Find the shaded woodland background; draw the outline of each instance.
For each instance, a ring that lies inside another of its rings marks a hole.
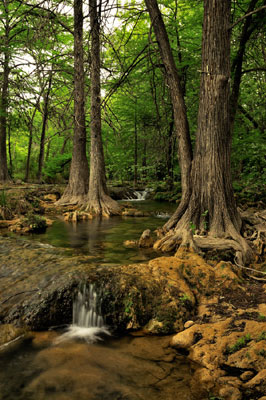
[[[0,4],[1,67],[1,139],[5,128],[7,141],[0,146],[7,146],[7,162],[9,175],[15,180],[54,183],[67,182],[72,155],[73,135],[73,6],[72,1],[13,1],[5,0]],[[172,106],[163,66],[155,38],[150,28],[150,19],[143,2],[128,2],[102,1],[101,6],[101,61],[102,129],[107,179],[118,184],[132,182],[136,184],[167,187],[180,191],[180,170],[177,159],[177,147]],[[234,85],[240,84],[232,146],[232,166],[234,190],[244,193],[258,201],[265,189],[266,148],[265,119],[265,9],[238,22],[232,29],[231,44],[231,90],[234,97]],[[192,138],[196,131],[201,62],[201,41],[203,5],[200,0],[185,1],[159,1],[185,97]],[[84,50],[86,127],[90,126],[90,30],[88,8],[84,1]],[[232,25],[250,11],[265,6],[265,1],[232,1]],[[89,158],[90,139],[87,134],[87,157]]]

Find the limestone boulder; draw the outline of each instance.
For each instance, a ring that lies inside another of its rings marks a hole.
[[[96,265],[86,256],[73,256],[64,250],[19,239],[7,238],[0,238],[0,271],[1,275],[0,286],[0,322],[7,324],[11,323],[20,326],[26,326],[34,330],[41,330],[61,324],[71,323],[73,299],[81,283],[89,284],[94,283],[101,299],[102,312],[105,317],[106,323],[116,331],[122,332],[144,328],[147,332],[167,334],[183,330],[183,324],[194,316],[197,302],[193,287],[186,280],[182,272],[184,268],[183,262],[175,257],[161,257],[146,263],[114,267],[106,265]]]

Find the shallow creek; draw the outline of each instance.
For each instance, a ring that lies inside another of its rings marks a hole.
[[[169,337],[125,337],[118,339],[112,338],[93,344],[89,344],[83,341],[67,341],[57,345],[52,344],[57,333],[51,332],[35,333],[33,337],[10,345],[8,349],[1,352],[0,363],[0,400],[125,400],[154,399],[167,400],[190,400],[188,385],[189,377],[189,368],[181,356],[176,356],[172,350],[168,348]]]
[[[100,341],[93,343],[86,338],[71,338],[63,341],[59,339],[62,332],[52,330],[47,332],[32,332],[18,340],[0,348],[0,400],[156,400],[190,400],[189,382],[191,375],[189,366],[185,359],[169,347],[169,337],[150,337],[138,335],[119,338],[112,336],[102,337]],[[45,234],[33,236],[29,239],[60,247],[71,248],[74,254],[84,253],[90,257],[93,263],[126,264],[148,260],[159,255],[148,250],[128,249],[123,246],[123,241],[129,239],[138,239],[144,229],[154,229],[164,224],[168,214],[174,211],[175,205],[159,203],[144,202],[137,207],[154,212],[154,216],[140,218],[120,217],[82,222],[75,225],[59,219],[49,228]]]
[[[75,223],[64,222],[63,218],[58,218],[46,232],[42,234],[34,234],[28,238],[57,247],[71,248],[74,254],[85,254],[90,257],[92,262],[108,264],[127,264],[145,261],[157,257],[159,254],[149,249],[127,248],[122,244],[126,240],[137,240],[145,229],[149,229],[154,230],[164,224],[175,209],[177,205],[171,203],[151,201],[129,202],[134,207],[136,207],[142,211],[147,211],[153,215],[146,217],[123,217],[101,218]]]

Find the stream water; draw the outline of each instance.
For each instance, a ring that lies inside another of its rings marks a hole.
[[[145,249],[131,248],[123,246],[124,240],[137,240],[145,229],[149,229],[154,230],[164,224],[175,209],[177,205],[171,203],[151,201],[131,201],[130,205],[143,211],[147,211],[153,215],[146,217],[127,217],[115,216],[111,218],[101,218],[80,222],[76,224],[72,223],[66,222],[62,218],[58,218],[46,232],[42,234],[36,234],[29,237],[31,239],[57,247],[71,248],[74,254],[85,254],[90,257],[92,262],[98,263],[119,264],[126,264],[140,262],[155,258],[159,254],[150,249]]]
[[[191,400],[189,385],[191,377],[189,365],[182,356],[178,356],[174,350],[169,347],[169,337],[128,336],[116,339],[104,325],[95,289],[91,286],[81,288],[73,305],[73,323],[65,333],[53,331],[30,333],[7,346],[0,347],[0,400],[176,400]],[[165,223],[168,214],[174,211],[175,205],[151,202],[142,202],[141,208],[154,212],[153,216],[140,218],[124,217],[88,221],[76,224],[67,223],[59,218],[45,234],[32,236],[31,239],[55,246],[71,248],[74,253],[85,253],[94,262],[116,264],[140,262],[159,255],[148,250],[130,249],[123,247],[123,241],[129,239],[138,239],[144,229],[154,229]]]

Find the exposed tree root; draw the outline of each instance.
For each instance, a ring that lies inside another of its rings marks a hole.
[[[91,199],[88,197],[85,204],[83,200],[82,205],[82,210],[94,216],[101,216],[108,217],[114,215],[121,215],[122,211],[122,207],[114,200],[108,195],[104,193],[100,194],[102,195],[95,198]]]
[[[180,220],[186,209],[188,205],[189,201],[189,194],[182,196],[181,200],[176,210],[169,220],[165,223],[164,228],[165,231],[168,231],[176,226],[177,222]]]
[[[77,205],[84,202],[84,201],[86,197],[85,195],[78,195],[80,196],[69,194],[71,195],[66,195],[68,194],[64,195],[61,198],[55,202],[55,206],[64,206]]]
[[[81,153],[77,159],[72,159],[70,174],[69,181],[67,186],[62,196],[55,204],[57,206],[76,205],[83,201],[86,197],[88,192],[88,169],[86,156],[83,154],[83,150],[81,148]],[[81,169],[82,173],[79,172]]]
[[[75,222],[93,219],[93,215],[89,213],[80,211],[75,211],[71,212],[68,212],[64,214],[64,220],[70,222]]]
[[[251,271],[257,274],[265,275],[265,272],[243,266],[254,260],[254,255],[256,255],[257,262],[259,257],[263,257],[266,244],[265,236],[266,230],[266,210],[257,213],[246,212],[241,215],[246,226],[247,231],[244,231],[244,237],[239,233],[232,223],[228,220],[227,228],[222,237],[216,237],[209,232],[208,235],[193,234],[192,230],[188,228],[176,228],[165,232],[165,227],[156,231],[158,239],[153,246],[154,249],[164,252],[169,252],[177,250],[176,256],[185,249],[191,252],[201,253],[201,249],[205,252],[214,250],[218,252],[223,252],[233,250],[235,254],[234,262],[236,266],[246,271]],[[265,281],[265,278],[254,276],[247,274],[249,278],[260,281]],[[146,237],[148,231],[144,231],[142,235]],[[249,236],[248,232],[252,233]]]
[[[227,238],[220,238],[209,235],[207,236],[193,235],[190,229],[180,229],[173,231],[169,231],[163,238],[156,241],[154,245],[154,250],[159,250],[164,252],[168,252],[176,250],[180,246],[189,248],[189,249],[199,253],[201,249],[206,251],[207,250],[215,250],[219,251],[234,250],[236,254],[236,259],[240,265],[244,265],[245,263],[249,263],[252,259],[254,254],[252,250],[244,238],[241,237],[241,235],[234,233],[234,235],[231,239]]]
[[[255,256],[255,247],[257,257],[263,255],[265,246],[265,242],[262,237],[266,227],[264,228],[263,220],[266,216],[264,212],[259,215],[252,216],[253,227],[252,246],[247,240],[251,237],[245,238],[238,232],[235,226],[231,221],[228,215],[224,214],[222,228],[224,229],[218,229],[216,224],[212,225],[207,235],[198,234],[194,234],[190,228],[188,223],[183,216],[177,224],[175,229],[172,229],[167,232],[160,230],[158,230],[159,239],[154,243],[154,249],[167,252],[176,250],[179,246],[186,247],[197,252],[209,250],[223,251],[234,250],[237,263],[242,266],[251,262]],[[256,228],[260,228],[260,231],[256,231]],[[167,223],[163,228],[167,227]]]
[[[85,207],[84,205],[79,209],[76,210],[72,212],[68,212],[64,214],[64,220],[67,221],[75,222],[94,219],[92,218],[99,216],[107,217],[107,218],[112,215],[119,215],[121,214],[121,210],[120,206],[116,207],[113,203],[117,203],[115,201],[110,198],[113,202],[103,203],[97,204],[94,206],[90,204],[89,205]],[[84,198],[82,201],[83,205],[84,203]]]
[[[213,250],[222,251],[233,250],[238,265],[244,265],[248,264],[254,260],[258,261],[263,257],[266,245],[266,210],[254,213],[249,211],[239,214],[233,214],[228,207],[215,207],[211,220],[202,213],[198,212],[196,207],[190,204],[183,214],[180,219],[180,211],[185,207],[178,207],[176,212],[164,226],[163,228],[156,231],[158,238],[154,245],[154,249],[165,252],[174,251],[180,246],[187,247],[197,252],[201,249],[205,251]]]

